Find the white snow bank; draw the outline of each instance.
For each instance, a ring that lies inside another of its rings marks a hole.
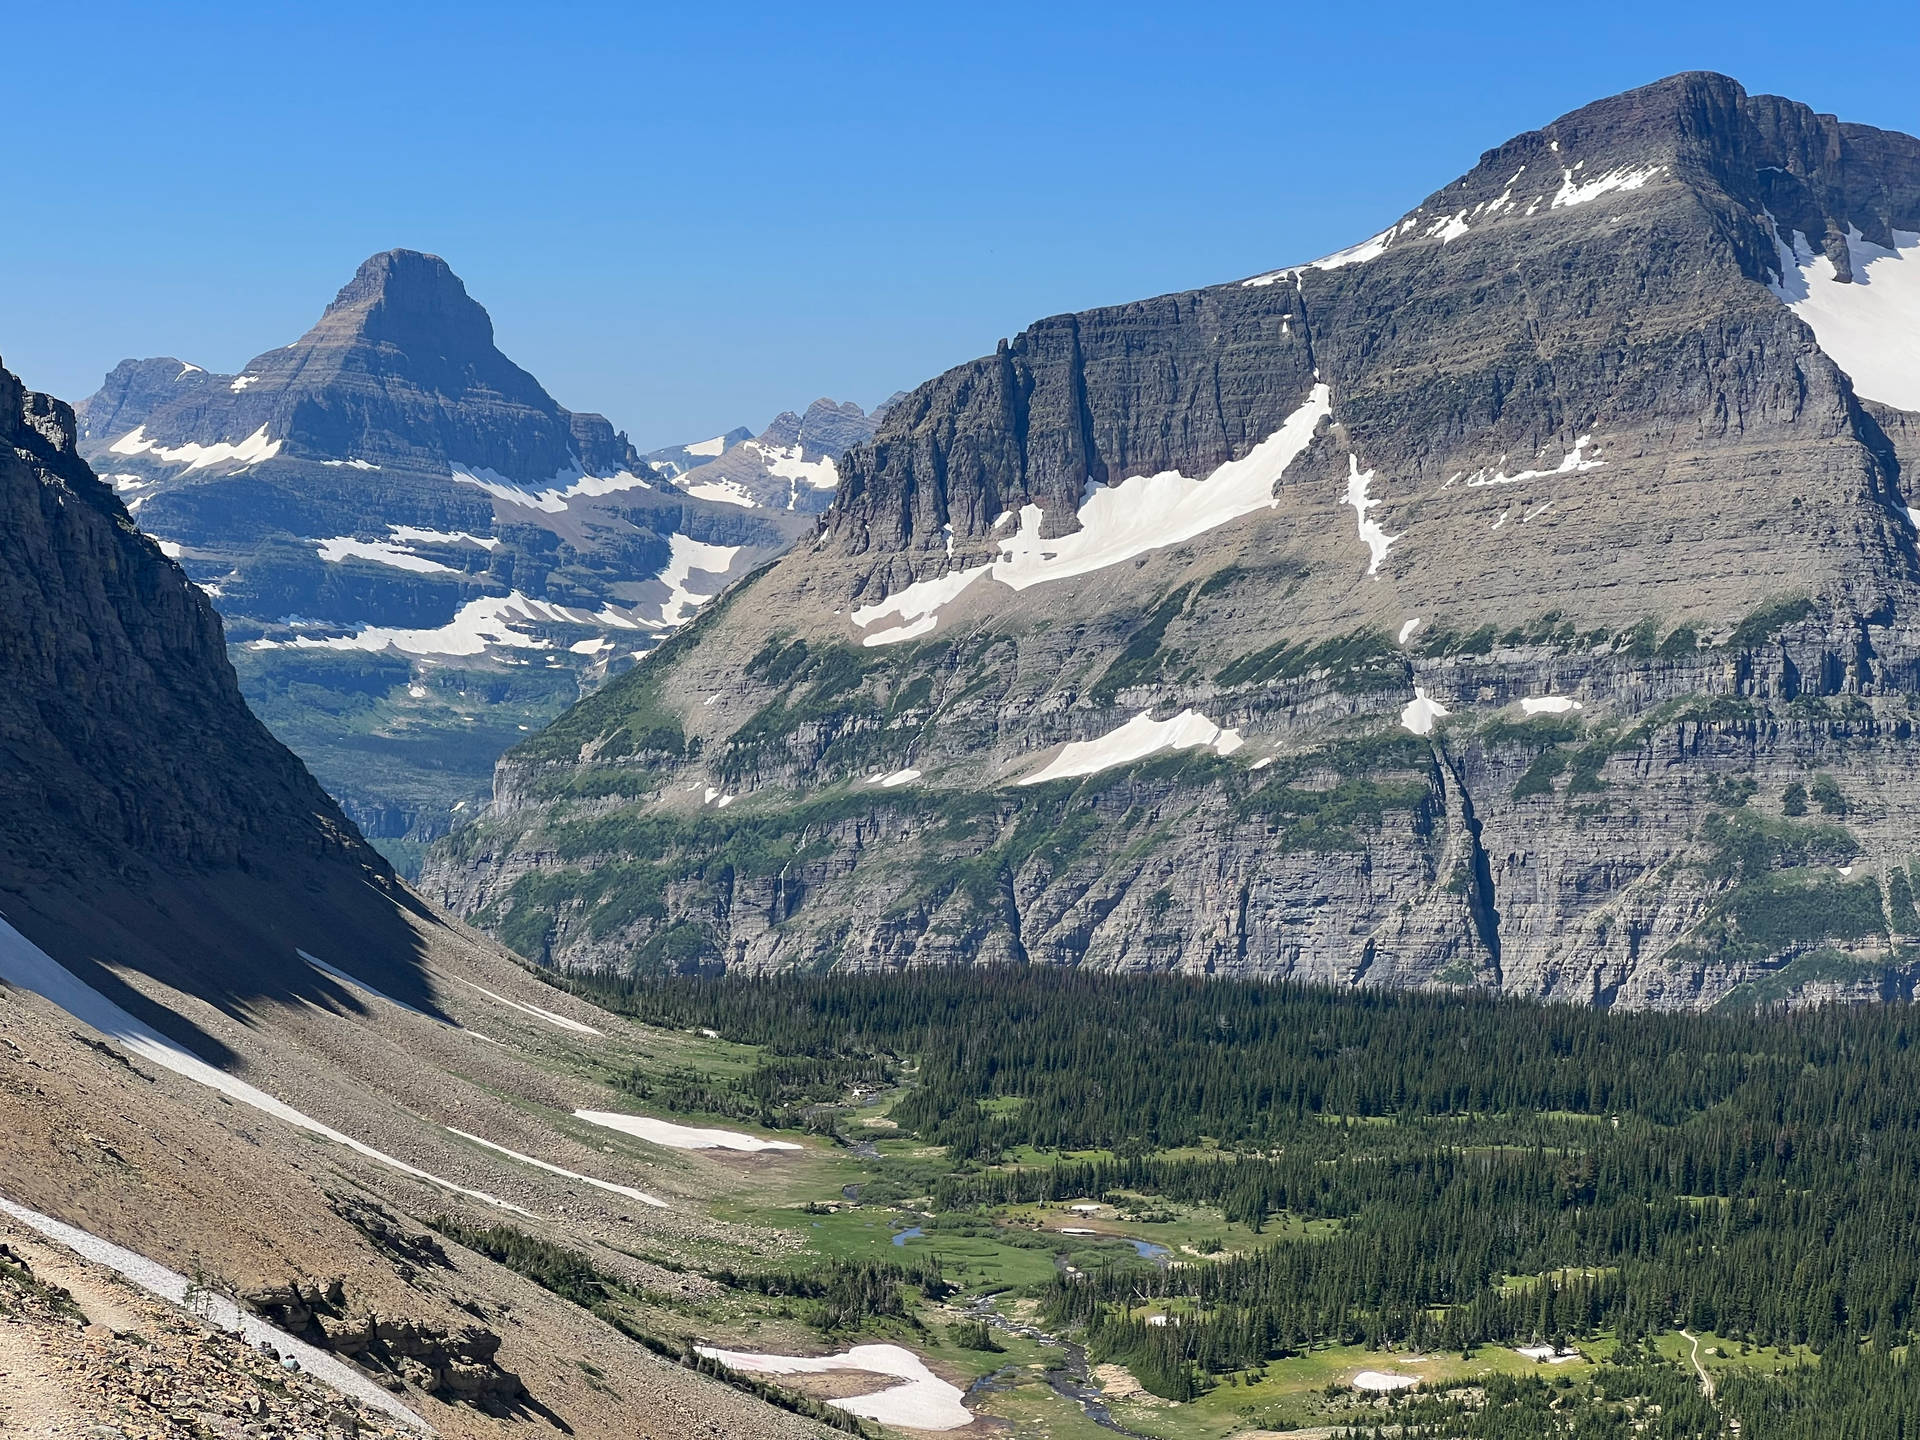
[[[1358,244],[1299,266],[1290,267],[1258,276],[1243,282],[1243,286],[1254,287],[1266,286],[1292,276],[1302,269],[1333,270],[1356,264],[1364,264],[1384,253],[1395,234],[1395,227],[1390,227],[1378,235]]]
[[[875,774],[869,777],[867,783],[876,784],[884,788],[890,788],[909,783],[920,778],[922,773],[919,769],[909,767],[885,774]]]
[[[319,461],[323,466],[339,468],[353,468],[365,471],[379,470],[381,467],[356,457],[347,459],[333,459]]]
[[[1135,762],[1165,750],[1180,750],[1209,747],[1222,757],[1236,751],[1244,742],[1237,730],[1224,729],[1193,709],[1185,709],[1167,721],[1155,722],[1148,710],[1096,740],[1067,743],[1050,764],[1018,782],[1025,787],[1057,779],[1091,775],[1108,768]]]
[[[680,1149],[724,1149],[752,1153],[765,1151],[802,1150],[802,1146],[792,1142],[760,1139],[743,1133],[719,1129],[691,1127],[651,1118],[618,1112],[575,1110],[575,1116],[590,1123],[632,1135],[669,1148]]]
[[[935,1375],[918,1356],[900,1346],[888,1344],[857,1345],[840,1355],[817,1357],[794,1357],[731,1351],[696,1345],[697,1352],[741,1372],[778,1375],[811,1374],[840,1370],[862,1371],[907,1382],[868,1395],[830,1400],[825,1403],[880,1424],[918,1430],[950,1430],[972,1425],[975,1416],[963,1405],[963,1391]]]
[[[1643,187],[1665,167],[1657,165],[1646,167],[1621,167],[1595,178],[1576,183],[1575,172],[1582,167],[1578,165],[1572,169],[1563,169],[1563,183],[1552,199],[1549,209],[1563,208],[1584,204],[1609,193],[1634,191]]]
[[[552,643],[525,628],[534,624],[602,625],[620,629],[660,630],[661,625],[608,604],[596,612],[532,599],[516,590],[505,596],[485,596],[466,602],[446,625],[421,630],[368,626],[349,636],[319,637],[299,635],[285,640],[262,639],[249,642],[249,649],[316,648],[378,652],[390,649],[414,655],[469,656],[483,653],[491,646],[527,649],[550,649]]]
[[[351,558],[362,559],[416,573],[429,574],[435,573],[454,574],[461,573],[452,566],[415,554],[403,546],[387,541],[362,541],[349,536],[322,539],[316,542],[320,560],[331,563],[339,563]]]
[[[1448,488],[1463,478],[1468,488],[1510,484],[1549,476],[1584,472],[1604,465],[1605,461],[1596,455],[1590,459],[1586,454],[1587,448],[1594,447],[1591,433],[1579,436],[1572,451],[1567,452],[1555,466],[1549,469],[1528,468],[1510,476],[1501,468],[1490,473],[1484,468],[1468,476],[1463,471],[1451,476],[1442,488]]]
[[[757,502],[735,480],[721,479],[682,484],[681,488],[691,497],[712,502],[734,505],[744,508],[757,508]]]
[[[1349,454],[1350,472],[1344,503],[1355,510],[1359,538],[1367,547],[1370,558],[1367,574],[1375,575],[1391,547],[1402,536],[1386,534],[1378,522],[1369,518],[1369,512],[1382,502],[1369,496],[1369,489],[1376,472],[1370,469],[1364,472],[1359,469],[1357,456]]]
[[[1558,1364],[1581,1360],[1583,1358],[1578,1351],[1557,1352],[1552,1346],[1543,1346],[1516,1347],[1515,1352],[1525,1358],[1550,1364]]]
[[[129,456],[147,454],[166,464],[184,465],[188,472],[221,464],[237,463],[247,465],[270,459],[279,453],[283,442],[269,439],[265,424],[240,442],[221,441],[207,446],[192,442],[173,447],[164,447],[145,436],[143,424],[109,446],[110,453]]]
[[[745,446],[758,452],[770,474],[820,491],[833,490],[838,486],[837,468],[831,457],[809,462],[805,459],[802,446],[797,443],[788,447],[775,447],[751,440]]]
[[[450,475],[455,482],[474,485],[500,501],[549,513],[559,513],[568,509],[568,501],[579,496],[593,497],[635,488],[651,489],[651,482],[624,470],[610,476],[586,475],[577,464],[564,468],[542,485],[521,485],[486,467],[470,467],[455,463],[450,466]]]
[[[905,623],[863,638],[868,647],[911,638],[933,630],[937,611],[983,575],[1017,590],[1090,573],[1187,540],[1276,504],[1271,491],[1293,460],[1306,450],[1323,420],[1331,414],[1329,386],[1319,383],[1274,433],[1239,460],[1225,462],[1200,480],[1172,471],[1126,478],[1117,485],[1089,485],[1077,513],[1080,529],[1051,539],[1040,536],[1045,514],[1037,504],[1021,507],[1018,533],[998,541],[1001,557],[987,564],[914,583],[877,604],[856,609],[851,618],[862,630],[891,615]]]
[[[661,620],[665,625],[676,626],[691,618],[693,613],[724,586],[720,583],[744,547],[707,544],[675,532],[668,537],[670,552],[668,565],[657,577],[671,592],[662,607]],[[712,577],[713,582],[696,589],[688,583],[695,572]]]
[[[1529,716],[1540,714],[1561,714],[1582,708],[1581,703],[1566,697],[1554,696],[1524,698],[1521,702],[1524,713]]]
[[[1847,240],[1853,283],[1839,283],[1833,261],[1811,249],[1804,234],[1794,231],[1791,246],[1774,233],[1782,274],[1771,290],[1812,328],[1821,347],[1850,378],[1859,394],[1903,410],[1920,411],[1920,232],[1893,231],[1894,249],[1885,249],[1865,240],[1858,228],[1850,226]]]
[[[392,1394],[353,1367],[246,1312],[228,1297],[192,1284],[187,1277],[156,1262],[87,1232],[0,1197],[0,1213],[68,1248],[85,1260],[107,1267],[151,1295],[186,1310],[222,1330],[238,1334],[252,1345],[270,1345],[279,1355],[296,1359],[303,1370],[337,1391],[410,1426],[430,1432],[428,1424]]]
[[[669,1208],[666,1202],[634,1188],[580,1174],[518,1152],[474,1134],[446,1126],[450,1133],[534,1168],[626,1197],[656,1208]]]
[[[457,977],[463,984],[502,1005],[542,1020],[558,1028],[575,1033],[600,1036],[603,1032],[585,1024],[547,1010],[513,1000],[463,978]]]
[[[1414,617],[1403,624],[1398,633],[1396,643],[1403,646],[1423,622],[1420,617]]]
[[[389,529],[395,541],[403,543],[469,544],[491,552],[502,544],[501,538],[489,536],[484,537],[465,532],[449,532],[402,525],[391,525]]]
[[[75,976],[0,918],[0,981],[34,992],[132,1054],[290,1125],[337,1143],[377,1163],[437,1187],[534,1219],[530,1212],[483,1192],[459,1186],[397,1159],[305,1115],[263,1091],[211,1065],[136,1018]]]
[[[1366,1370],[1355,1375],[1351,1383],[1355,1388],[1375,1392],[1395,1391],[1414,1387],[1420,1383],[1419,1377],[1401,1375],[1370,1370]]]
[[[688,454],[706,457],[719,456],[726,448],[726,435],[720,435],[707,440],[689,444],[683,447]]]
[[[1423,687],[1415,686],[1415,698],[1402,709],[1401,722],[1404,728],[1417,735],[1430,735],[1436,719],[1447,716],[1450,712],[1438,702],[1429,698]]]
[[[257,382],[258,377],[245,375],[234,378],[230,385],[230,391],[236,393],[242,392],[251,385]]]

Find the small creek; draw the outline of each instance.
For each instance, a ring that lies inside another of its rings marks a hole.
[[[1092,1381],[1085,1347],[1067,1342],[1037,1326],[1010,1319],[1000,1313],[992,1297],[981,1296],[968,1303],[964,1313],[992,1328],[1062,1351],[1066,1366],[1046,1372],[1047,1383],[1055,1392],[1078,1406],[1096,1426],[1136,1440],[1152,1440],[1115,1420],[1100,1389]],[[1016,1367],[1009,1366],[981,1378],[967,1392],[968,1399],[1008,1388]]]

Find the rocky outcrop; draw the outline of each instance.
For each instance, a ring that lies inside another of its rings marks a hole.
[[[410,1317],[384,1317],[350,1303],[344,1281],[337,1277],[323,1284],[298,1281],[258,1288],[240,1296],[242,1305],[294,1336],[421,1390],[469,1403],[494,1413],[504,1413],[524,1396],[521,1379],[497,1366],[501,1337],[484,1327],[471,1325],[452,1330],[430,1326]]]
[[[0,883],[16,887],[28,878],[145,866],[158,871],[212,871],[311,860],[388,873],[295,758],[264,729],[242,700],[212,606],[156,544],[136,530],[124,508],[77,454],[73,412],[0,368],[0,649],[9,683],[0,689],[0,803],[10,817],[0,844]]]
[[[1025,961],[1499,990],[1663,1007],[1829,993],[1904,993],[1911,986],[1920,592],[1909,484],[1914,416],[1882,400],[1905,380],[1829,344],[1807,285],[1859,286],[1844,303],[1897,304],[1859,265],[1920,263],[1890,249],[1920,227],[1920,141],[1848,124],[1694,73],[1595,104],[1499,147],[1376,237],[1337,255],[1223,285],[1044,321],[891,405],[871,444],[853,448],[815,538],[637,670],[502,760],[491,813],[436,854],[434,892],[529,955],[555,965],[653,969]]]

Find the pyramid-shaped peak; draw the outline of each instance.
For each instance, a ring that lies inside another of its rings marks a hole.
[[[470,348],[491,349],[494,337],[490,318],[484,308],[468,294],[461,280],[442,257],[407,249],[392,249],[368,257],[328,307],[321,324],[330,330],[349,329],[372,340],[389,342],[405,348],[426,340],[450,353]]]

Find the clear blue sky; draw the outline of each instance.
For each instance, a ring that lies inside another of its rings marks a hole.
[[[156,3],[12,7],[4,79],[9,216],[0,232],[0,354],[34,386],[78,399],[123,355],[173,354],[225,371],[303,331],[367,253],[400,245],[443,254],[493,315],[501,345],[568,407],[604,411],[645,447],[700,437],[827,394],[869,404],[991,347],[1035,317],[1222,280],[1323,253],[1367,236],[1503,140],[1594,98],[1686,68],[1711,68],[1861,122],[1920,132],[1920,31],[1911,0],[1822,12],[1803,3],[1435,4],[1170,3],[887,5],[408,3]]]

